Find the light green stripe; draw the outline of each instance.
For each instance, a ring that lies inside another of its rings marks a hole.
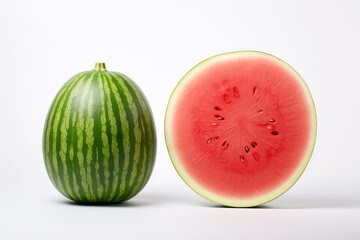
[[[133,158],[134,160],[133,166],[131,170],[129,183],[129,187],[132,187],[133,184],[137,174],[137,170],[140,159],[140,154],[141,134],[141,130],[139,126],[138,120],[139,116],[137,109],[137,107],[131,94],[128,88],[124,83],[124,79],[114,74],[111,74],[114,78],[118,80],[118,82],[123,90],[123,93],[127,101],[129,108],[131,111],[133,118],[134,127],[135,143],[135,149]],[[124,167],[123,174],[125,180],[128,172],[127,168],[125,169]],[[116,85],[112,82],[112,89],[116,89]],[[117,101],[119,100],[116,97]],[[120,110],[119,108],[119,112],[121,112]]]
[[[146,168],[147,160],[146,162],[147,157],[147,153],[146,148],[147,148],[146,144],[148,143],[145,143],[143,149],[143,155],[144,155],[141,168],[140,171],[137,183],[135,187],[134,187],[132,192],[131,195],[135,194],[140,188],[142,186],[139,186],[143,183],[145,174],[147,169]],[[141,129],[145,132],[144,122],[142,118],[141,121]]]
[[[91,184],[88,184],[87,179],[86,168],[85,170],[84,163],[85,159],[83,151],[83,144],[84,146],[83,136],[85,127],[84,112],[85,105],[85,101],[87,97],[92,80],[94,77],[95,73],[90,76],[90,77],[86,84],[84,91],[81,97],[79,109],[79,113],[78,120],[76,124],[77,140],[78,138],[77,147],[78,147],[77,156],[80,169],[81,183],[82,186],[87,199],[88,200],[95,200],[92,189]],[[78,83],[79,87],[83,84]],[[73,95],[76,96],[77,93]]]
[[[59,188],[62,193],[69,198],[71,198],[71,196],[67,195],[65,191],[65,189],[61,180],[60,177],[58,166],[57,151],[57,146],[56,148],[57,142],[57,130],[60,120],[61,110],[64,106],[65,101],[65,97],[64,97],[60,104],[60,105],[56,113],[53,128],[53,152],[53,156],[54,168],[56,175]],[[72,90],[71,94],[77,93],[79,90],[80,84],[77,83],[74,81],[76,84],[74,89]],[[85,77],[83,77],[79,82],[84,80]],[[63,166],[66,167],[66,165]]]
[[[93,109],[93,92],[90,92],[90,96],[88,98],[88,103],[87,116],[85,124],[85,136],[87,148],[86,156],[87,168],[87,183],[89,184],[90,192],[91,196],[93,196],[93,200],[95,200],[92,182],[91,172],[92,172],[91,168],[91,164],[93,155],[92,149],[94,144],[94,137],[93,132],[94,128]]]
[[[60,131],[60,146],[59,155],[62,162],[63,168],[63,179],[66,188],[73,199],[76,199],[72,188],[70,185],[69,173],[67,164],[66,163],[66,157],[68,149],[67,134],[68,136],[69,123],[71,111],[71,107],[72,101],[74,97],[73,92],[71,92],[70,96],[66,104],[63,117],[61,122]],[[80,196],[77,193],[78,197]],[[75,90],[77,90],[76,87]]]
[[[75,126],[76,120],[77,112],[75,112],[73,113],[72,122],[72,126]]]
[[[125,75],[122,75],[133,88],[136,96],[141,106],[141,111],[142,109],[143,116],[145,119],[145,124],[144,128],[147,132],[148,138],[149,136],[148,142],[144,143],[147,145],[147,149],[149,150],[149,156],[143,158],[148,160],[150,165],[146,166],[146,165],[142,168],[141,172],[145,171],[146,175],[145,177],[141,176],[139,178],[139,182],[141,178],[145,179],[145,180],[149,178],[152,171],[145,169],[148,167],[150,168],[153,160],[154,150],[154,142],[155,138],[154,134],[155,129],[152,129],[153,125],[151,119],[151,111],[147,103],[142,95],[141,96],[140,90],[136,90],[139,88],[133,83],[134,82],[130,79]],[[146,183],[146,181],[143,181],[143,186],[140,187],[142,188]]]
[[[128,89],[123,82],[123,80],[118,80],[121,82],[122,86],[121,86],[124,90],[126,98],[127,101],[133,117],[134,127],[135,142],[135,146],[134,157],[133,156],[134,161],[130,176],[129,187],[131,188],[134,183],[135,179],[137,175],[138,167],[140,160],[141,129],[140,129],[138,120],[139,116],[136,105],[133,98]]]
[[[67,145],[67,136],[69,125],[67,121],[65,120],[64,119],[61,123],[60,130],[60,146],[59,155],[63,165],[63,180],[66,188],[71,196],[73,197],[74,194],[70,185],[69,175],[68,168],[66,162],[66,155],[68,150]],[[68,118],[68,114],[69,114],[67,107],[66,106],[65,113],[65,118]],[[69,104],[69,100],[67,103]]]
[[[77,182],[77,178],[75,172],[76,171],[72,171],[73,187],[76,195],[79,200],[83,201],[83,199],[80,193],[80,188]],[[70,162],[72,163],[72,166],[74,166],[74,147],[73,142],[70,146],[69,155]],[[72,122],[71,126],[73,129],[76,123],[76,120],[77,112],[74,112],[72,118]]]
[[[104,87],[107,97],[107,102],[106,100],[107,105],[108,119],[110,123],[111,131],[111,152],[113,156],[114,160],[113,177],[113,181],[111,185],[113,186],[110,193],[109,199],[111,199],[114,197],[116,190],[115,186],[117,185],[119,174],[120,169],[119,168],[119,160],[120,162],[119,155],[119,148],[117,138],[117,133],[118,131],[117,126],[116,119],[113,112],[113,107],[112,107],[110,91],[107,81],[104,80]]]
[[[104,167],[104,175],[105,179],[104,180],[104,184],[105,190],[108,189],[109,185],[109,179],[110,175],[109,168],[109,160],[110,154],[108,138],[106,131],[107,131],[106,126],[105,102],[104,95],[103,84],[101,80],[101,76],[102,75],[98,74],[99,85],[99,89],[101,105],[101,115],[100,119],[101,125],[101,137],[103,146],[102,147],[102,153],[103,157],[102,159]]]
[[[96,177],[98,198],[101,199],[103,195],[102,195],[104,191],[104,188],[102,184],[101,184],[99,170],[100,166],[99,157],[98,148],[96,148],[96,156],[95,169]]]
[[[53,104],[52,105],[50,114],[48,117],[46,125],[45,142],[46,153],[45,154],[45,159],[46,165],[48,169],[49,176],[52,182],[54,182],[54,177],[51,168],[49,153],[50,151],[50,139],[51,125],[50,125],[54,115],[56,107],[61,98],[65,91],[66,91],[74,85],[77,79],[81,78],[85,73],[83,73],[78,76],[78,77],[67,83],[67,87],[66,84],[57,95]],[[63,102],[64,100],[65,96],[64,98],[63,96]]]
[[[77,87],[75,87],[74,91],[72,91],[66,105],[60,130],[61,134],[60,153],[59,151],[60,158],[64,167],[64,180],[66,188],[70,190],[71,192],[72,198],[80,200],[82,200],[81,196],[80,195],[79,188],[76,182],[76,178],[72,181],[74,185],[73,189],[70,185],[70,183],[69,174],[75,175],[75,172],[69,173],[69,166],[66,163],[66,155],[68,150],[68,146],[67,137],[69,131],[68,131],[70,124],[71,106],[72,108],[74,98],[77,97],[81,85],[80,80],[77,84]],[[84,95],[87,93],[85,92],[82,94]],[[72,120],[74,123],[74,118]],[[72,160],[71,158],[70,156],[70,160]],[[71,147],[73,147],[72,144]]]
[[[120,184],[119,196],[122,196],[124,193],[126,185],[126,178],[128,170],[129,165],[130,143],[129,128],[129,124],[127,120],[126,113],[123,102],[122,101],[119,92],[115,89],[117,89],[115,84],[110,80],[110,81],[112,92],[114,96],[117,103],[121,125],[121,132],[123,135],[123,141],[122,141],[124,152],[124,164],[121,175]],[[112,200],[115,197],[116,189],[113,189],[112,195],[110,199]],[[119,181],[118,178],[114,178],[114,183],[115,185],[115,181]]]
[[[73,187],[78,200],[84,201],[83,200],[79,192],[79,187],[77,183],[76,176],[75,172],[73,171],[72,172],[72,173],[73,185],[74,183]],[[69,158],[72,163],[74,159],[74,148],[72,144],[70,146],[69,154]]]

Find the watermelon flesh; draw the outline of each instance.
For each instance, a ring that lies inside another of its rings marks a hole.
[[[274,56],[259,52],[234,52],[215,56],[199,64],[184,76],[172,94],[168,106],[165,123],[166,140],[170,156],[177,171],[184,180],[193,190],[206,198],[224,205],[239,207],[254,206],[270,201],[285,192],[294,184],[306,167],[314,147],[316,132],[316,117],[314,104],[310,92],[301,77],[287,64]]]

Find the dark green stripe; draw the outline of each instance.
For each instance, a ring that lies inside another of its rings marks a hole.
[[[152,116],[150,115],[151,111],[149,107],[145,101],[145,105],[146,109],[143,109],[140,102],[144,100],[139,100],[134,91],[135,88],[140,94],[138,95],[143,95],[137,86],[133,83],[131,79],[127,78],[124,74],[124,78],[129,81],[124,81],[131,94],[138,109],[141,109],[142,113],[141,115],[143,121],[146,134],[145,135],[145,146],[146,144],[145,150],[147,154],[145,173],[144,177],[142,179],[138,179],[137,182],[143,182],[143,184],[141,184],[141,189],[146,183],[148,178],[152,171],[154,161],[153,160],[153,154],[152,148],[153,150],[152,139],[154,126],[148,126],[145,119],[145,115],[146,113],[149,117],[150,123],[152,122]],[[129,84],[131,83],[132,85]]]
[[[78,146],[77,127],[79,113],[78,111],[72,111],[72,114],[74,114],[76,113],[76,120],[74,124],[74,128],[73,126],[70,130],[69,136],[71,133],[71,141],[74,151],[74,157],[73,161],[71,165],[75,174],[75,180],[77,184],[79,187],[79,192],[82,201],[86,201],[87,200],[86,193],[81,183],[82,179],[80,171],[79,172],[80,166],[78,156],[77,154],[78,150]],[[79,103],[76,102],[73,102],[73,107],[77,107],[75,106]],[[71,115],[71,120],[73,116],[73,115]]]
[[[129,190],[126,195],[125,198],[131,197],[134,191],[134,189],[137,183],[137,179],[139,178],[141,171],[141,166],[144,161],[145,163],[147,159],[144,158],[143,150],[144,151],[146,151],[145,145],[144,147],[142,146],[146,144],[145,143],[145,139],[143,128],[141,124],[141,122],[144,117],[144,113],[139,105],[137,97],[134,92],[134,91],[133,87],[128,84],[124,78],[123,78],[119,75],[117,75],[118,79],[123,82],[126,88],[126,92],[127,90],[131,96],[133,101],[136,106],[136,110],[138,115],[138,119],[137,119],[141,135],[140,150],[139,161],[137,165],[135,165],[135,161],[133,161],[134,164],[129,168],[127,182],[130,182],[131,173],[136,167],[137,171],[137,176],[134,181],[133,186],[132,184],[131,188],[129,183]],[[135,141],[133,145],[135,148]]]
[[[146,152],[146,157],[144,156],[146,163],[145,174],[141,179],[139,174],[138,176],[137,183],[137,185],[140,185],[139,182],[143,182],[142,186],[139,189],[139,190],[145,185],[147,181],[150,176],[154,162],[153,148],[155,147],[152,140],[151,137],[154,136],[152,131],[154,130],[154,126],[152,120],[151,111],[146,101],[137,97],[135,91],[137,91],[139,96],[143,98],[143,95],[141,91],[132,80],[125,75],[117,74],[122,76],[125,80],[127,80],[126,84],[131,91],[132,94],[138,109],[139,109],[143,112],[142,119],[141,119],[144,125],[143,128],[146,133],[145,136],[145,144],[144,148]],[[151,126],[147,126],[145,118],[145,114],[148,115],[148,116],[152,129],[148,128]],[[140,101],[144,101],[144,107],[142,107]],[[151,139],[150,141],[149,139],[149,134]],[[134,189],[134,194],[136,191],[136,189]]]
[[[111,167],[114,165],[111,162],[111,158],[112,154],[111,150],[112,146],[111,128],[110,122],[108,117],[109,115],[109,113],[107,107],[107,101],[109,101],[108,97],[105,91],[104,80],[101,75],[101,73],[100,71],[98,75],[98,79],[99,83],[101,81],[103,88],[104,100],[104,104],[102,105],[104,108],[106,118],[107,116],[106,123],[106,133],[108,141],[108,149],[109,153],[108,166],[109,175],[108,179],[109,183],[108,187],[105,191],[103,195],[105,200],[107,200],[111,191],[112,182],[113,176],[113,171],[111,171]],[[106,178],[105,176],[104,181]]]
[[[126,89],[122,88],[120,83],[121,79],[117,79],[112,76],[111,77],[112,79],[116,87],[116,88],[120,95],[123,103],[125,112],[126,112],[126,116],[129,126],[129,140],[130,144],[129,161],[128,169],[127,169],[125,181],[125,187],[126,185],[124,192],[121,197],[123,198],[129,194],[130,180],[132,169],[135,161],[134,157],[135,153],[135,130],[134,117],[130,108],[130,105],[126,97],[125,93]],[[125,170],[124,168],[122,174],[125,174]]]
[[[102,160],[102,153],[103,147],[101,135],[101,109],[100,105],[101,107],[100,86],[100,81],[98,76],[94,82],[93,101],[94,106],[99,106],[95,108],[94,109],[94,146],[93,153],[95,157],[94,159],[98,159],[99,168],[97,172],[96,171],[96,162],[94,162],[94,172],[95,176],[98,173],[100,177],[100,184],[99,186],[96,179],[95,181],[95,187],[97,196],[100,202],[101,201],[105,201],[104,197],[103,199],[103,194],[105,190],[105,184],[104,186],[105,179],[104,170],[105,166],[103,161]],[[102,187],[102,195],[100,190]]]
[[[109,156],[108,165],[109,173],[109,184],[108,189],[106,192],[106,198],[105,196],[106,201],[108,201],[113,185],[112,187],[114,175],[113,171],[114,165],[114,156],[112,150],[113,146],[112,139],[113,137],[111,131],[110,115],[108,107],[107,101],[110,101],[110,97],[107,93],[105,89],[106,88],[105,83],[105,74],[101,74],[99,71],[99,81],[102,81],[104,96],[104,104],[105,114],[107,118],[106,125],[106,132],[108,140]]]
[[[111,82],[115,85],[116,89],[111,88],[112,92],[117,91],[120,97],[122,104],[124,107],[126,118],[129,125],[129,140],[130,144],[129,163],[128,169],[126,177],[126,183],[128,183],[130,178],[129,170],[131,174],[132,165],[133,167],[135,148],[135,142],[134,121],[132,113],[125,95],[124,90],[121,86],[119,81],[121,81],[120,79],[116,79],[111,74],[108,79],[108,81],[113,81]],[[116,187],[117,189],[115,196],[112,200],[115,201],[119,201],[122,197],[126,195],[128,191],[129,190],[125,188],[124,194],[123,192],[120,197],[120,193],[121,175],[125,174],[125,170],[123,166],[120,170],[118,183]],[[120,114],[125,114],[118,111],[119,107],[118,103],[116,103],[116,110],[114,110],[115,115],[118,120],[119,118],[119,123],[120,121]],[[112,96],[112,101],[116,101],[116,100],[113,93]],[[121,128],[117,130],[119,131],[121,136]],[[126,187],[129,184],[125,184]],[[124,155],[124,151],[123,149],[123,153]],[[115,105],[114,103],[113,106]]]
[[[52,172],[54,174],[56,174],[54,162],[53,147],[53,141],[55,141],[56,149],[57,149],[56,153],[58,172],[59,170],[59,178],[63,187],[63,190],[59,188],[57,189],[62,192],[65,196],[70,197],[70,196],[66,188],[63,184],[63,181],[60,167],[59,166],[59,162],[61,162],[61,160],[58,153],[59,145],[59,141],[57,141],[59,136],[54,131],[54,122],[56,118],[57,113],[59,112],[61,103],[63,103],[63,106],[66,105],[67,100],[69,97],[71,93],[76,86],[79,79],[83,79],[85,77],[85,73],[83,75],[73,79],[73,80],[69,82],[68,89],[60,96],[61,100],[57,106],[56,107],[55,105],[53,118],[51,122],[51,126],[49,139],[51,139],[50,141],[50,145],[49,156],[51,156],[51,160],[50,160]],[[55,185],[59,187],[59,181],[55,178],[54,179]],[[60,120],[58,124],[58,130],[60,129],[59,126],[61,122],[61,114],[60,116]]]
[[[71,172],[75,174],[75,180],[72,175],[71,173],[71,178],[73,182],[73,186],[76,182],[79,189],[80,201],[85,201],[85,193],[83,188],[81,184],[81,179],[80,172],[75,170],[80,168],[79,165],[77,157],[77,149],[78,147],[77,142],[76,121],[75,121],[73,126],[72,124],[72,119],[75,113],[76,115],[77,113],[76,111],[72,111],[71,114],[71,127],[69,128],[68,141],[71,145],[73,148],[74,152],[74,156],[73,160],[70,165],[67,166],[70,167],[72,171]],[[70,150],[68,152],[70,155]],[[67,158],[68,156],[70,160],[70,158],[68,155]],[[78,115],[74,116],[77,117],[77,116]]]
[[[57,112],[60,111],[60,119],[59,124],[56,135],[56,143],[57,149],[58,165],[59,173],[64,173],[66,167],[68,169],[68,165],[66,166],[65,167],[61,159],[59,151],[60,151],[61,147],[61,127],[62,123],[64,120],[64,116],[65,110],[72,94],[74,94],[73,89],[72,89],[65,99],[62,109],[58,109]],[[78,80],[76,84],[76,87],[78,87],[78,92],[74,98],[70,101],[71,107],[76,101],[77,103],[76,99],[82,99],[82,98],[84,94],[86,85],[89,80],[89,76],[85,75],[86,77],[84,78],[85,82],[83,83],[78,83],[83,80],[82,79]],[[67,194],[69,196],[75,200],[77,199],[71,188],[67,190],[64,174],[58,174],[61,176],[59,176],[64,188],[64,190]],[[84,109],[79,109],[80,111],[84,111]],[[70,108],[70,113],[75,111],[72,111]],[[85,103],[86,105],[86,100]]]
[[[68,146],[68,148],[66,152],[66,160],[67,170],[69,173],[69,184],[71,189],[74,189],[73,193],[71,196],[74,200],[78,201],[83,200],[77,196],[76,196],[74,184],[73,173],[72,175],[71,167],[69,170],[69,166],[73,165],[69,163],[70,155],[70,151],[72,144],[73,144],[71,140],[72,138],[72,132],[71,130],[73,129],[72,124],[71,118],[73,113],[73,111],[70,111],[70,119],[68,133],[66,139]],[[75,152],[75,149],[74,150]],[[75,153],[74,154],[75,156]]]
[[[145,135],[146,137],[145,128],[143,122],[143,118],[139,118],[141,134],[142,135],[141,142],[140,156],[139,156],[141,160],[141,165],[140,163],[138,175],[134,182],[134,187],[131,195],[128,196],[129,198],[133,196],[132,195],[138,192],[141,186],[141,183],[146,176],[147,171],[148,171],[146,167],[147,161],[148,156],[144,154],[147,150],[146,141]],[[142,169],[144,169],[144,177],[142,178],[140,178]]]
[[[64,172],[66,171],[68,175],[68,182],[70,190],[68,190],[69,194],[71,191],[71,193],[70,197],[74,200],[78,201],[83,200],[81,197],[77,196],[75,189],[74,181],[73,176],[73,172],[71,167],[70,158],[70,150],[73,145],[71,144],[73,144],[71,140],[71,130],[72,118],[75,111],[72,111],[73,107],[73,102],[75,102],[70,99],[71,95],[71,93],[69,98],[65,103],[63,107],[63,115],[65,114],[66,109],[69,102],[70,101],[69,113],[68,122],[65,122],[65,117],[66,116],[61,116],[61,120],[60,129],[57,131],[60,131],[60,139],[62,138],[62,134],[61,130],[62,124],[68,125],[68,128],[66,138],[66,144],[67,142],[65,160]],[[63,183],[66,187],[66,184],[64,180]],[[80,84],[78,80],[76,84]],[[60,145],[61,147],[61,141],[59,141]],[[61,158],[61,163],[63,166],[62,160]],[[75,98],[76,96],[72,97]]]
[[[90,183],[93,190],[93,195],[95,200],[99,201],[98,193],[98,189],[96,177],[96,163],[98,155],[97,148],[95,132],[96,128],[97,128],[96,123],[96,117],[97,119],[96,112],[98,102],[96,101],[99,100],[95,97],[96,91],[93,90],[97,88],[96,87],[95,82],[98,80],[94,77],[90,87],[89,96],[93,95],[92,96],[93,101],[92,104],[92,116],[94,123],[94,125],[92,131],[94,142],[92,148],[92,162],[90,163],[91,175],[91,179],[92,181]]]
[[[104,87],[106,82],[109,92],[107,96],[107,100],[111,102],[112,112],[114,116],[117,128],[117,137],[119,154],[119,158],[120,159],[116,159],[112,150],[112,144],[111,147],[110,154],[111,166],[109,168],[113,170],[111,171],[112,177],[110,178],[109,187],[109,195],[107,199],[107,201],[112,201],[110,200],[114,197],[111,197],[111,193],[114,189],[115,186],[113,184],[114,178],[117,178],[119,180],[116,182],[120,182],[122,165],[124,164],[124,162],[119,160],[124,158],[124,150],[122,145],[123,137],[121,127],[121,122],[119,113],[118,108],[118,104],[115,99],[114,95],[112,92],[113,90],[110,83],[107,75],[103,75],[104,83]],[[119,161],[119,175],[117,176],[114,175],[114,171],[115,161]],[[110,137],[111,143],[113,138],[110,134]]]
[[[84,126],[83,133],[83,146],[82,151],[84,158],[84,164],[83,169],[84,167],[84,172],[85,182],[87,182],[88,187],[87,191],[89,198],[88,196],[87,201],[96,200],[93,192],[92,191],[92,179],[88,179],[88,167],[90,163],[90,159],[87,158],[88,147],[87,142],[86,125],[86,120],[89,114],[88,111],[89,101],[88,99],[90,96],[91,87],[93,80],[90,76],[93,74],[89,75],[89,80],[85,83],[83,85],[83,92],[85,92],[86,87],[89,81],[91,81],[91,83],[87,95],[81,96],[81,98],[79,99],[85,98],[84,103],[84,107],[80,110],[83,111]],[[95,77],[96,76],[92,77],[95,78]]]
[[[82,169],[77,159],[77,166],[80,171],[77,171],[78,175],[77,177],[80,177],[80,187],[83,193],[82,197],[88,201],[92,201],[96,199],[92,190],[92,179],[88,179],[88,171],[89,161],[94,161],[94,159],[91,160],[87,158],[87,151],[89,150],[87,144],[87,140],[86,125],[87,121],[86,120],[89,115],[88,108],[90,103],[89,98],[91,96],[92,88],[94,84],[95,72],[89,72],[88,81],[83,83],[83,94],[79,96],[79,101],[74,101],[74,105],[78,105],[78,117],[80,117],[80,111],[82,112],[83,124],[84,124],[82,134],[82,147],[81,152],[83,155],[84,161]],[[87,189],[84,189],[84,187],[81,183],[81,181],[86,182]],[[83,171],[83,178],[81,175],[81,171]],[[79,140],[79,136],[75,139]],[[84,102],[83,106],[80,105]],[[74,131],[77,131],[76,127]],[[76,140],[76,148],[77,146],[77,142]],[[79,150],[76,151],[79,153]],[[91,84],[88,86],[86,85]]]
[[[79,193],[84,201],[89,201],[88,196],[88,189],[84,189],[84,186],[82,185],[82,181],[86,181],[86,147],[85,130],[85,126],[87,107],[87,103],[86,99],[88,95],[85,91],[88,83],[91,81],[91,77],[92,73],[90,71],[85,78],[87,78],[85,82],[81,83],[79,91],[76,96],[71,103],[74,110],[72,113],[76,112],[77,119],[75,122],[75,129],[74,127],[75,134],[75,138],[73,144],[74,149],[76,153],[74,160],[76,168],[75,173],[76,178],[80,178],[80,184],[78,184],[79,188]],[[81,152],[84,158],[84,164],[82,169],[80,166],[78,156],[79,151],[78,146],[79,137],[77,132],[77,128],[80,120],[80,113],[82,113],[84,128],[82,134],[83,135]],[[81,107],[81,102],[84,97],[84,105],[85,106]],[[84,171],[84,180],[81,174],[81,170]],[[71,165],[68,165],[68,169],[69,167]],[[75,147],[74,145],[76,145],[76,149]]]
[[[52,159],[52,145],[50,139],[52,139],[52,128],[55,118],[56,109],[58,108],[63,99],[65,95],[66,91],[68,91],[70,87],[72,87],[75,82],[74,80],[78,79],[84,75],[84,73],[80,73],[76,75],[75,74],[74,79],[73,78],[66,82],[62,88],[57,94],[51,105],[51,106],[47,115],[47,119],[45,125],[43,140],[44,154],[45,162],[49,161],[46,165],[47,170],[50,178],[54,185],[56,185],[55,179],[54,179],[53,175],[55,171],[53,170],[52,165],[53,164]],[[47,136],[49,133],[49,138],[47,141]]]

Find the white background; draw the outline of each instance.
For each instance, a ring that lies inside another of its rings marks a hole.
[[[359,139],[360,77],[360,1],[198,1],[194,0],[108,1],[10,1],[0,0],[0,239],[107,239],[111,237],[118,239],[304,239],[360,239],[360,143]],[[176,84],[189,69],[202,60],[218,53],[245,49],[258,50],[271,53],[285,60],[299,72],[307,83],[313,95],[318,115],[318,138],[313,156],[301,179],[283,196],[261,207],[244,209],[225,208],[203,199],[191,190],[176,173],[167,154],[164,138],[163,123],[168,98]],[[42,131],[47,111],[53,98],[65,81],[78,72],[92,69],[96,61],[105,61],[108,69],[125,73],[136,81],[146,95],[152,107],[157,128],[158,144],[157,162],[152,177],[143,191],[127,203],[109,206],[83,206],[74,204],[57,192],[48,179],[42,157]]]

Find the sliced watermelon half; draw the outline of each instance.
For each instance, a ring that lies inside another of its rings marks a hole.
[[[207,59],[194,67],[180,81],[170,97],[165,118],[165,135],[168,151],[174,166],[187,185],[200,195],[219,204],[236,207],[246,207],[260,205],[276,198],[288,190],[300,177],[307,165],[314,149],[316,134],[316,113],[314,103],[308,87],[298,73],[288,64],[276,57],[265,53],[253,51],[241,51],[221,54]]]

